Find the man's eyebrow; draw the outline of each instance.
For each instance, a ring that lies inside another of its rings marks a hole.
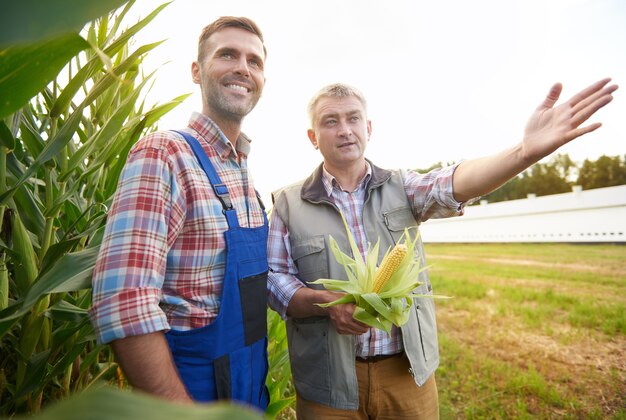
[[[338,116],[342,115],[351,116],[358,115],[362,115],[362,111],[358,109],[353,109],[355,110],[350,110],[343,112],[329,111],[331,112],[324,113],[319,116],[323,119],[325,119],[331,117],[337,118]]]
[[[241,51],[235,48],[225,46],[227,47],[222,47],[218,49],[215,51],[215,55],[217,55],[225,53],[229,53],[235,55],[240,55]],[[251,53],[252,57],[256,60],[260,61],[262,63],[264,62],[263,58],[259,55],[255,53]]]
[[[220,47],[222,48],[218,48],[215,52],[216,55],[224,53],[237,53],[237,51],[235,48],[229,47]]]

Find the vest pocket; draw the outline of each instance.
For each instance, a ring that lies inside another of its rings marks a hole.
[[[383,213],[383,219],[385,224],[393,239],[394,243],[397,243],[401,238],[405,228],[417,227],[417,223],[413,214],[409,208],[405,207],[394,209]],[[415,235],[415,229],[411,229],[411,234]]]
[[[291,250],[292,258],[298,270],[298,277],[302,280],[307,282],[328,277],[328,265],[326,248],[324,234],[312,237],[299,239],[295,238],[291,238]],[[314,288],[320,288],[320,285]]]
[[[298,393],[305,399],[316,401],[320,400],[320,392],[326,399],[330,394],[331,387],[330,380],[329,349],[328,344],[328,333],[329,323],[326,318],[308,318],[296,320],[292,319],[287,322],[289,355],[290,356],[292,373]]]
[[[264,338],[267,333],[267,315],[266,311],[267,299],[267,271],[260,274],[240,279],[239,282],[239,289],[244,335],[244,341],[246,346]]]
[[[438,345],[435,312],[433,298],[418,298],[415,307],[423,355],[425,362],[428,363],[438,359]],[[425,293],[429,295],[433,293]]]

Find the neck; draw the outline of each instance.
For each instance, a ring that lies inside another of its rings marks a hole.
[[[242,118],[229,118],[225,116],[216,114],[205,109],[203,113],[211,119],[220,129],[226,137],[231,144],[235,147],[241,132]]]
[[[356,188],[367,172],[367,168],[364,160],[360,160],[346,167],[333,166],[329,165],[325,160],[324,165],[326,171],[334,177],[344,191],[353,192]]]

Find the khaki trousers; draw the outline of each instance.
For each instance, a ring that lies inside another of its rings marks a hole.
[[[380,419],[418,419],[430,420],[439,418],[438,393],[434,373],[421,388],[417,386],[409,372],[409,363],[407,358],[403,354],[376,361],[356,361],[356,368],[359,390],[359,407],[358,411],[336,409],[317,403],[305,400],[297,394],[296,409],[297,419],[302,420],[349,419]]]

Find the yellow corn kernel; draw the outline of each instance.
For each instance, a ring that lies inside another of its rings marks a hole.
[[[376,273],[373,289],[373,292],[378,293],[397,269],[407,253],[407,246],[404,244],[397,244],[384,258]]]

